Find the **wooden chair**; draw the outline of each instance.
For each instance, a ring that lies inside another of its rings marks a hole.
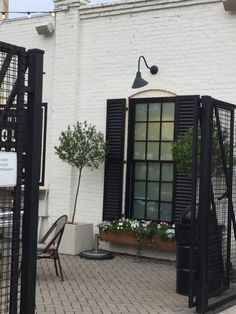
[[[39,242],[37,245],[37,258],[39,259],[46,258],[53,259],[56,272],[56,275],[59,276],[62,281],[64,280],[63,275],[61,264],[58,252],[58,250],[65,226],[68,220],[68,219],[67,215],[64,215],[57,219],[48,231]],[[59,268],[59,273],[58,271]]]

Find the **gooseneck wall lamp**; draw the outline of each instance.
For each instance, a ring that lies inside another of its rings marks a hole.
[[[141,76],[140,67],[140,63],[141,59],[143,59],[146,66],[149,70],[150,70],[151,74],[156,74],[158,71],[158,67],[155,65],[149,67],[144,56],[140,56],[138,60],[138,72],[136,73],[136,77],[132,86],[133,89],[142,87],[148,84],[148,82],[144,80]]]

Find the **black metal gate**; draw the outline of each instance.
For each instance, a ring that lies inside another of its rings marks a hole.
[[[38,208],[38,192],[40,163],[42,111],[41,109],[42,97],[43,51],[35,49],[27,51],[23,48],[0,42],[0,313],[25,313],[34,313],[35,309],[36,252]]]
[[[229,301],[236,298],[236,226],[234,209],[235,195],[236,197],[234,174],[234,169],[236,165],[236,158],[234,154],[235,144],[235,140],[234,135],[235,131],[234,122],[235,111],[236,107],[234,105],[227,103],[206,96],[201,98],[201,104],[199,108],[199,123],[194,126],[193,148],[195,147],[193,154],[195,157],[192,169],[194,186],[192,198],[190,231],[189,272],[189,286],[188,290],[189,302],[190,307],[196,305],[197,313],[204,313]]]

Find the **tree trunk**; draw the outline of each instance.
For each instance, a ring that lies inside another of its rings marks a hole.
[[[75,199],[73,211],[72,220],[72,224],[74,224],[75,215],[77,202],[78,194],[80,185],[82,170],[82,168],[80,168],[79,171],[79,176],[78,181],[76,194]]]

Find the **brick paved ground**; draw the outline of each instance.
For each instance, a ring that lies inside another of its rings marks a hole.
[[[79,314],[86,313],[124,313],[160,314],[183,313],[194,313],[194,310],[187,309],[187,298],[176,294],[175,291],[175,263],[171,262],[166,262],[143,258],[139,259],[129,256],[117,255],[113,260],[99,261],[82,259],[77,257],[62,255],[62,263],[65,275],[65,281],[61,282],[55,273],[53,261],[38,261],[37,299],[36,297],[37,314],[50,313],[64,314],[69,313]]]

